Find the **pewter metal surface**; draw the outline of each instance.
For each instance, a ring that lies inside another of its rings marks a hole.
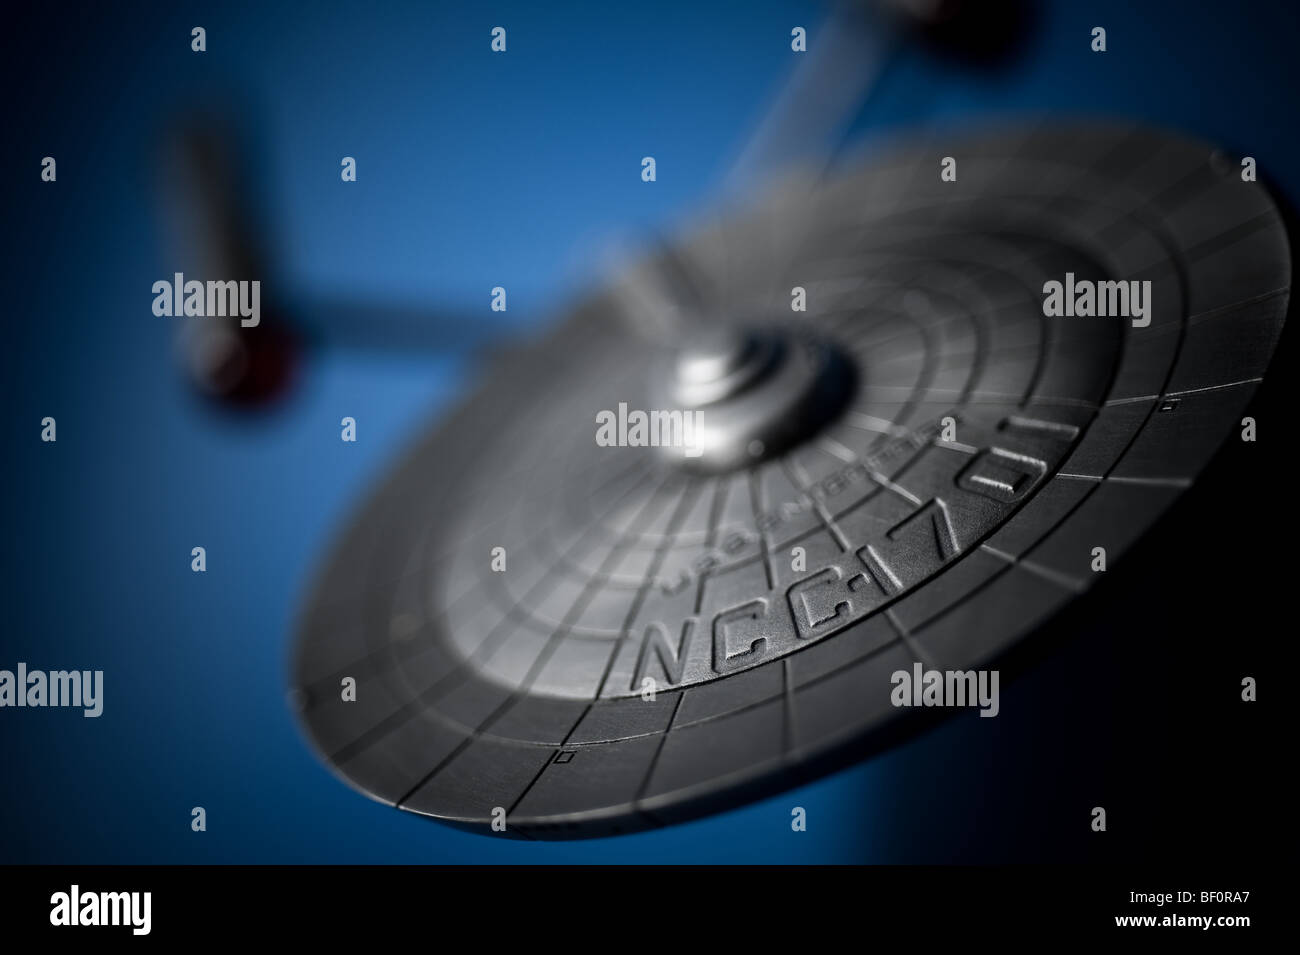
[[[507,837],[564,838],[624,832],[679,821],[777,791],[869,751],[907,711],[890,706],[890,674],[917,661],[935,669],[988,666],[1092,585],[1092,547],[1104,545],[1112,566],[1188,486],[1236,426],[1271,357],[1289,302],[1290,256],[1283,223],[1267,191],[1211,159],[1211,146],[1134,126],[1076,125],[907,144],[819,183],[793,182],[744,215],[698,230],[674,250],[707,308],[691,305],[698,322],[783,315],[853,363],[853,388],[842,408],[779,453],[703,474],[678,466],[662,448],[596,446],[595,415],[620,405],[651,410],[682,341],[655,350],[629,333],[616,288],[585,302],[544,340],[502,357],[466,404],[435,427],[367,501],[321,571],[301,623],[292,674],[301,720],[315,747],[346,781],[382,802],[488,833],[495,808],[507,811]],[[1122,318],[1044,318],[1043,282],[1077,278],[1152,282],[1151,324],[1138,329]],[[958,182],[940,181],[939,157],[958,157]],[[790,315],[791,287],[807,288],[808,312]],[[342,677],[357,679],[356,702],[340,700]],[[506,572],[490,569],[494,547],[506,552]]]

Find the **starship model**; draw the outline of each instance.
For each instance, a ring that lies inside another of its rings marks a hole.
[[[1282,219],[1269,194],[1208,145],[1136,126],[1076,124],[991,131],[968,139],[913,140],[831,176],[789,179],[747,210],[681,238],[582,303],[543,339],[499,355],[471,397],[429,431],[361,508],[322,569],[300,627],[291,677],[302,723],[318,751],[346,781],[375,799],[461,826],[534,839],[605,835],[671,823],[782,790],[888,744],[910,712],[890,703],[893,672],[988,667],[1092,586],[1099,556],[1113,564],[1193,482],[1221,445],[1232,437],[1273,353],[1289,304],[1290,253]],[[598,414],[621,406],[698,412],[706,433],[698,456],[660,447],[604,447],[594,439]],[[1146,324],[1119,316],[1045,315],[1044,287],[1070,282],[1144,283]],[[941,158],[956,158],[957,180],[940,178]],[[339,692],[343,679],[356,680],[355,700]]]

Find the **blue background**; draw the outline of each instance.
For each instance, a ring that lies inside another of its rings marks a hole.
[[[793,64],[788,31],[803,24],[816,44],[817,2],[678,2],[650,4],[143,4],[85,9],[49,5],[7,30],[3,393],[7,430],[0,568],[7,608],[0,667],[104,669],[104,716],[52,709],[0,711],[0,862],[375,862],[990,861],[1036,857],[1038,840],[1024,834],[1078,775],[1043,729],[1086,702],[1055,659],[1004,691],[999,721],[961,717],[852,769],[766,801],[681,827],[618,839],[566,844],[515,843],[459,832],[369,802],[339,783],[310,753],[285,706],[286,663],[293,620],[314,567],[360,497],[473,376],[473,362],[458,354],[316,351],[290,397],[252,420],[216,411],[189,393],[172,357],[174,321],[152,316],[150,284],[175,270],[155,175],[161,124],[191,103],[236,98],[255,134],[248,191],[259,196],[287,276],[303,292],[400,304],[452,302],[491,318],[488,289],[508,285],[512,318],[545,322],[599,276],[613,244],[671,228],[701,206]],[[913,48],[896,60],[854,127],[857,141],[915,125],[954,126],[1023,113],[1122,115],[1185,130],[1253,156],[1292,199],[1300,188],[1294,97],[1300,76],[1291,4],[1115,2],[1039,4],[1021,59],[997,72],[975,72]],[[1050,780],[1035,789],[994,785],[1033,766]],[[508,54],[489,53],[489,29],[508,27]],[[357,445],[337,440],[343,414],[360,422]],[[358,183],[339,182],[341,156],[358,157]],[[190,573],[190,547],[207,547],[208,573]],[[58,158],[58,183],[40,182],[40,157]],[[40,443],[38,421],[57,417],[58,443]],[[1110,52],[1091,53],[1089,31],[1106,26]],[[808,832],[790,832],[790,806],[808,809]],[[639,159],[657,156],[658,182],[641,183]],[[191,26],[207,28],[207,53],[190,52]],[[190,831],[190,807],[207,808],[208,832]]]

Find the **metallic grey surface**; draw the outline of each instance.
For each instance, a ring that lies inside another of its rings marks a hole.
[[[494,808],[507,811],[507,836],[570,837],[621,832],[676,821],[776,791],[880,746],[907,711],[890,706],[890,674],[917,661],[934,669],[988,666],[1092,584],[1092,548],[1104,545],[1112,572],[1122,573],[1124,552],[1189,485],[1234,428],[1271,355],[1286,314],[1291,262],[1281,218],[1265,190],[1211,161],[1212,147],[1141,128],[1081,125],[908,144],[822,183],[793,182],[746,215],[697,232],[674,250],[715,321],[776,316],[853,363],[846,403],[821,418],[785,408],[761,423],[796,420],[808,429],[782,454],[766,450],[750,465],[695,474],[655,447],[597,447],[595,415],[620,405],[651,410],[671,379],[716,380],[745,365],[748,347],[695,346],[691,336],[649,348],[615,312],[629,299],[615,288],[586,302],[545,340],[502,357],[475,394],[409,454],[366,504],[323,569],[304,616],[292,674],[303,723],[315,745],[342,777],[377,800],[488,832]],[[1152,281],[1153,311],[1144,329],[1117,318],[1045,318],[1042,283],[1076,277]],[[790,313],[792,286],[808,289],[808,313]],[[940,157],[958,158],[958,182],[940,181]],[[737,401],[763,385],[761,374],[720,400]],[[340,700],[342,677],[357,679],[356,702]],[[506,572],[491,571],[494,547],[506,549]],[[676,352],[698,349],[683,370]]]
[[[662,453],[677,466],[700,473],[722,473],[776,456],[796,444],[812,439],[828,423],[840,414],[855,390],[855,366],[835,344],[809,334],[805,328],[778,326],[751,328],[714,322],[687,336],[683,349],[651,370],[650,401],[655,409],[692,412],[694,419],[683,445],[662,445]]]

